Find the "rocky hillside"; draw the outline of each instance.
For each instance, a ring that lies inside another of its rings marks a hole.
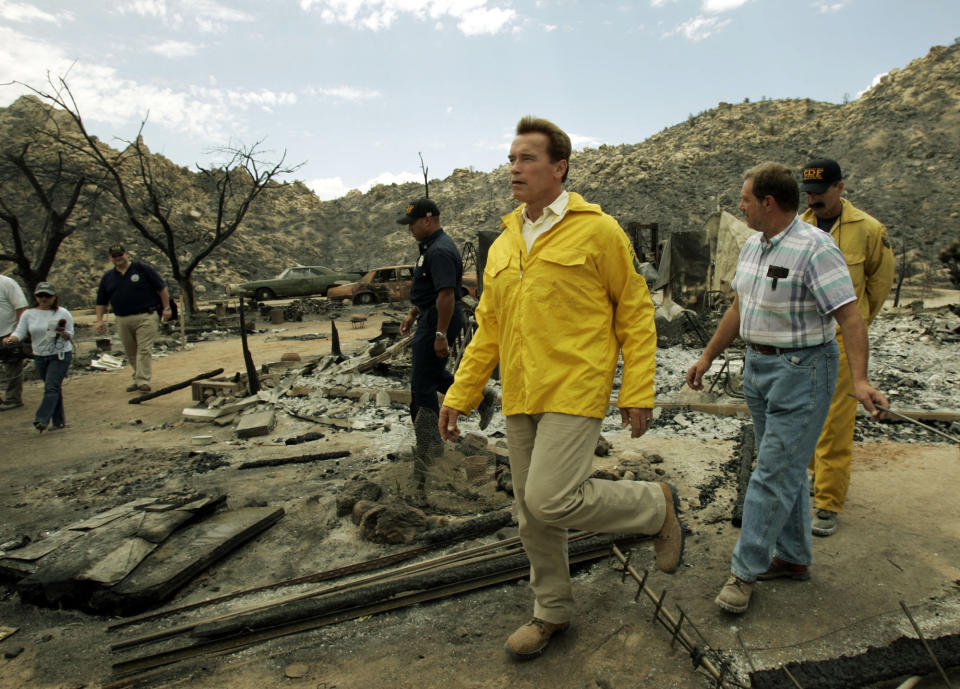
[[[735,212],[743,170],[764,159],[780,160],[798,168],[809,158],[827,156],[840,160],[847,177],[847,192],[852,201],[885,222],[894,241],[935,265],[937,252],[960,232],[960,45],[932,48],[928,55],[890,73],[863,97],[842,106],[803,99],[721,104],[636,144],[592,148],[574,155],[567,187],[598,203],[621,222],[658,222],[663,232],[697,229],[717,206]],[[320,202],[307,187],[298,182],[277,187],[252,209],[243,227],[198,270],[197,281],[211,297],[225,282],[269,276],[288,265],[317,263],[339,268],[362,269],[385,263],[412,261],[417,251],[407,232],[393,220],[405,203],[423,192],[420,184],[377,186],[365,194],[355,191],[335,201]],[[514,206],[508,187],[507,165],[488,173],[457,169],[447,179],[430,181],[431,196],[442,206],[444,227],[459,241],[474,240],[477,229],[497,229],[500,217]],[[159,254],[147,248],[117,214],[106,213],[94,235],[78,232],[64,243],[51,279],[69,278],[76,286],[76,301],[90,301],[97,277],[105,265],[101,249],[122,236],[137,255],[163,267]],[[10,131],[9,118],[25,107],[25,98],[0,111],[0,131]],[[8,244],[6,228],[0,226],[0,247]],[[563,125],[562,113],[542,113]]]

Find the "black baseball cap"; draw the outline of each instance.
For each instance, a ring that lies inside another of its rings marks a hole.
[[[120,244],[113,244],[108,249],[108,254],[126,253],[126,250],[124,246]]]
[[[841,168],[835,160],[823,158],[810,161],[802,168],[800,191],[810,193],[822,193],[832,185],[842,180]]]
[[[407,225],[420,218],[440,215],[440,211],[437,205],[429,198],[420,198],[407,205],[405,213],[397,218],[397,224]]]

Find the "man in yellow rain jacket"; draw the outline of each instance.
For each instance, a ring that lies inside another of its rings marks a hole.
[[[840,197],[844,187],[840,165],[832,159],[815,159],[803,167],[801,191],[806,192],[808,207],[801,219],[831,234],[843,253],[850,272],[861,316],[868,327],[880,310],[891,288],[894,274],[894,257],[885,228],[878,220],[856,208],[847,200]],[[830,409],[810,466],[814,473],[815,507],[816,511],[811,527],[812,533],[819,536],[831,536],[837,528],[838,514],[843,511],[850,478],[850,468],[857,400],[849,396],[853,389],[842,338],[838,332],[837,339],[840,355],[837,383]]]
[[[479,407],[485,383],[498,362],[501,367],[502,396],[521,539],[531,564],[531,585],[535,598],[533,619],[508,637],[506,651],[520,660],[542,653],[552,635],[567,628],[574,610],[567,552],[567,529],[655,534],[656,566],[666,572],[676,571],[682,558],[683,533],[675,490],[669,484],[592,479],[593,455],[607,409],[619,355],[624,361],[618,404],[624,425],[629,424],[633,438],[644,434],[652,420],[656,339],[651,298],[626,233],[600,207],[564,190],[571,149],[569,137],[550,121],[529,117],[521,119],[509,155],[512,192],[522,205],[503,218],[503,232],[490,248],[484,273],[484,290],[476,313],[478,328],[447,391],[439,420],[441,435],[448,440],[459,438],[457,417]]]

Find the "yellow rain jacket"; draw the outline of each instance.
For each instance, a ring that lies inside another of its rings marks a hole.
[[[892,287],[894,275],[894,256],[885,228],[878,220],[854,207],[847,199],[841,199],[842,209],[840,216],[831,229],[830,233],[843,253],[851,276],[857,299],[858,306],[865,324],[869,325],[880,310]],[[800,218],[817,227],[817,218],[809,208]]]
[[[523,205],[502,218],[504,231],[490,247],[484,274],[483,293],[476,312],[478,328],[464,354],[453,383],[444,398],[444,405],[465,413],[476,408],[482,398],[482,390],[498,361],[501,365],[503,415],[551,412],[598,418],[605,417],[620,352],[624,363],[618,407],[653,408],[656,338],[653,303],[628,238],[615,220],[575,193],[570,193],[567,211],[562,220],[536,240],[529,254],[521,233]]]

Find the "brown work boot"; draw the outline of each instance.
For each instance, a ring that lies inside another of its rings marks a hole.
[[[559,623],[552,623],[535,617],[527,623],[516,630],[507,640],[505,646],[505,651],[514,658],[520,660],[532,659],[540,655],[548,644],[551,637],[566,630],[569,626],[569,622]]]
[[[757,576],[757,580],[770,580],[780,578],[788,578],[793,580],[802,581],[809,580],[810,575],[808,566],[791,563],[774,557],[768,569]]]
[[[664,494],[666,505],[665,517],[661,530],[654,536],[654,545],[657,568],[666,573],[675,573],[682,561],[685,535],[683,526],[679,519],[679,501],[676,489],[673,485],[665,482],[660,482],[659,485]]]
[[[748,607],[752,593],[754,583],[743,581],[732,574],[715,599],[715,603],[722,609],[735,614],[740,614],[746,611]]]

